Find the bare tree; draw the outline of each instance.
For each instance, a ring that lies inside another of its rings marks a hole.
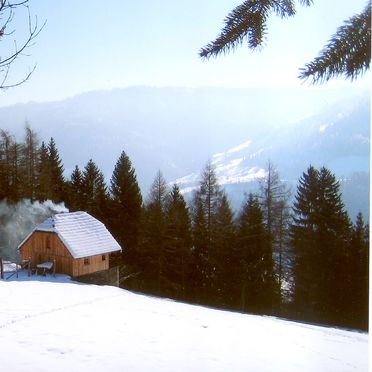
[[[29,0],[19,1],[0,0],[0,42],[4,42],[4,38],[8,39],[14,37],[12,46],[4,48],[0,55],[0,90],[18,86],[28,80],[36,68],[35,64],[24,76],[17,80],[13,81],[9,81],[9,74],[11,67],[16,60],[21,57],[27,55],[26,52],[28,48],[32,46],[35,39],[39,34],[45,25],[45,21],[40,28],[36,15],[33,19],[29,7]],[[27,36],[20,42],[15,39],[15,30],[12,26],[16,10],[20,10],[22,7],[26,10],[25,14],[27,14]]]
[[[24,193],[27,198],[31,200],[35,200],[37,180],[38,180],[38,170],[39,144],[38,136],[36,132],[31,128],[28,122],[26,122],[25,127],[25,136],[24,143],[22,146],[22,152],[24,172]]]
[[[264,178],[260,180],[260,192],[261,206],[263,214],[263,220],[266,228],[267,242],[269,249],[275,256],[276,271],[279,284],[283,295],[287,294],[285,283],[288,279],[289,259],[288,251],[290,214],[289,209],[289,200],[291,193],[287,184],[281,180],[278,172],[274,165],[269,160],[266,170],[266,174]]]

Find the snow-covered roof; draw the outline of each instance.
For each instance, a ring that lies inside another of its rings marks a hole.
[[[81,212],[61,213],[47,219],[36,227],[34,231],[43,231],[56,233],[74,258],[82,258],[121,250],[120,246],[102,223],[87,213]],[[28,239],[29,236],[21,243],[19,247]]]

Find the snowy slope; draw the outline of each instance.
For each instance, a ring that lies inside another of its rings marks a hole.
[[[135,294],[116,288],[77,284],[62,278],[54,282],[42,281],[0,281],[0,364],[3,371],[54,371],[105,371],[266,371],[368,371],[368,335],[360,333],[289,322],[269,317],[253,316],[214,310]]]

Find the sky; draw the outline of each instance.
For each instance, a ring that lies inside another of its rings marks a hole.
[[[0,107],[21,102],[58,100],[91,90],[109,89],[140,85],[161,87],[168,86],[198,87],[202,86],[237,87],[300,87],[308,89],[327,89],[331,87],[369,87],[370,73],[352,83],[337,78],[326,85],[311,87],[297,78],[299,68],[314,58],[344,20],[365,8],[366,0],[343,0],[336,3],[332,0],[316,1],[310,8],[302,8],[296,0],[298,13],[293,18],[284,20],[273,17],[269,20],[268,33],[264,48],[259,51],[251,51],[244,45],[232,53],[205,61],[199,58],[198,51],[218,35],[226,15],[243,1],[203,0],[175,1],[168,0],[148,1],[112,0],[108,3],[96,0],[67,2],[62,0],[46,1],[30,0],[29,5],[32,23],[37,18],[38,25],[46,24],[34,43],[12,67],[9,77],[9,83],[21,78],[36,65],[36,69],[29,80],[19,87],[0,92]],[[2,59],[14,46],[15,41],[19,46],[27,33],[28,15],[26,9],[17,9],[8,31],[15,31],[2,40],[0,51]]]

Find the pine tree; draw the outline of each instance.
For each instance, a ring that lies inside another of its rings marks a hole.
[[[82,199],[84,208],[87,212],[91,214],[106,224],[106,221],[108,213],[107,209],[108,207],[108,197],[107,188],[105,182],[104,176],[101,170],[100,170],[92,159],[90,159],[84,168],[83,173],[82,185],[83,195]]]
[[[40,201],[44,201],[50,198],[51,181],[50,176],[50,164],[49,159],[48,148],[43,141],[38,151],[38,159],[37,172],[38,176],[36,182],[37,182],[36,193],[36,199]]]
[[[368,330],[369,300],[369,226],[365,223],[363,215],[359,212],[357,216],[356,221],[352,228],[352,234],[350,250],[349,249],[347,260],[348,267],[345,273],[349,285],[348,290],[349,299],[345,305],[348,309],[348,325],[350,326]]]
[[[184,298],[190,293],[190,287],[189,283],[190,275],[191,253],[191,223],[188,208],[178,186],[174,184],[167,200],[165,212],[166,235],[165,254],[165,264],[164,274],[169,284],[172,296]]]
[[[136,251],[138,243],[142,210],[142,198],[139,186],[136,177],[135,171],[128,156],[123,150],[116,164],[112,176],[110,189],[112,202],[111,205],[111,212],[110,227],[112,232],[123,249],[124,263],[134,263]]]
[[[345,276],[348,269],[348,255],[350,250],[351,228],[351,223],[347,214],[341,198],[340,187],[339,183],[334,175],[327,168],[322,167],[319,172],[320,195],[319,195],[321,223],[318,226],[319,246],[326,250],[325,259],[323,263],[325,269],[325,279],[322,284],[320,294],[324,297],[321,297],[321,301],[325,307],[324,312],[328,321],[332,321],[343,323],[348,316],[345,304],[348,300],[346,293],[349,284]],[[331,270],[328,269],[332,266]]]
[[[244,204],[237,221],[238,226],[237,235],[237,246],[239,261],[239,265],[237,270],[239,274],[240,304],[240,308],[244,311],[263,313],[271,313],[277,300],[278,290],[275,278],[274,268],[272,254],[266,241],[267,234],[266,234],[262,210],[258,198],[250,193],[246,203]]]
[[[208,268],[208,250],[209,244],[205,208],[203,201],[199,193],[197,191],[194,195],[192,205],[192,236],[193,240],[192,257],[192,264],[191,285],[193,289],[193,294],[194,298],[197,302],[201,302],[207,290]]]
[[[65,182],[63,172],[64,174],[64,168],[57,149],[56,144],[53,138],[51,138],[48,144],[48,161],[49,165],[48,169],[49,173],[49,186],[50,186],[48,198],[56,202],[60,202],[64,200],[65,194]]]
[[[70,211],[79,211],[84,209],[83,198],[83,175],[81,171],[77,165],[76,165],[71,175],[70,181],[69,184],[69,195],[68,200],[69,198],[68,206]]]
[[[147,288],[159,294],[163,293],[165,288],[169,285],[164,274],[166,264],[165,259],[166,232],[165,211],[168,194],[168,190],[166,182],[161,172],[159,170],[151,187],[149,195],[146,201],[143,215],[141,237],[141,241],[139,249],[139,253],[142,258],[141,266],[142,270],[141,276],[145,282]]]
[[[17,202],[21,199],[23,195],[24,179],[24,173],[22,167],[22,163],[21,144],[16,142],[16,140],[12,140],[9,147],[9,152],[8,159],[10,162],[10,179],[8,199],[13,202]]]
[[[210,265],[212,266],[214,275],[213,290],[213,296],[218,306],[231,307],[235,301],[234,296],[235,283],[234,278],[234,272],[233,267],[236,267],[235,232],[236,234],[233,213],[229,201],[225,192],[222,192],[220,200],[216,212],[215,223],[213,227],[213,246],[210,252]]]
[[[295,257],[295,291],[294,296],[295,304],[302,317],[316,321],[335,322],[342,322],[344,315],[345,295],[348,285],[345,279],[345,270],[347,270],[347,251],[350,239],[350,224],[342,202],[338,183],[335,177],[328,169],[323,167],[318,172],[312,165],[300,179],[293,209],[294,213],[294,222],[292,228],[292,241]]]

